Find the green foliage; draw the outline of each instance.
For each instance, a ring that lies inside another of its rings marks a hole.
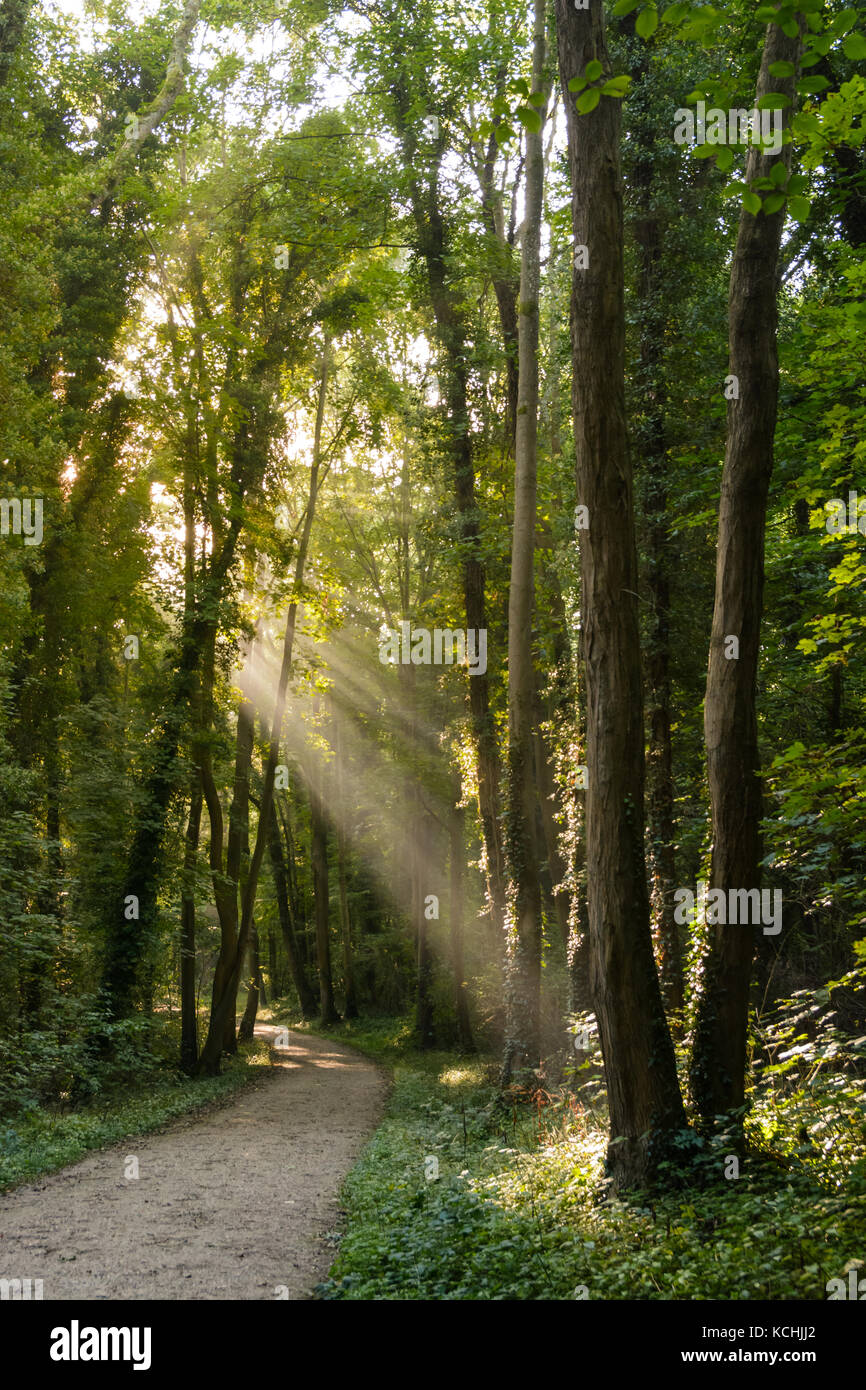
[[[603,1197],[605,1134],[568,1091],[546,1097],[543,1107],[501,1100],[479,1061],[467,1065],[440,1054],[416,1059],[398,1047],[393,1089],[385,1120],[343,1189],[349,1223],[336,1262],[318,1294],[324,1299],[733,1299],[826,1299],[825,1283],[859,1255],[866,1204],[866,1140],[856,1085],[837,1090],[834,1104],[850,1139],[831,1167],[811,1149],[803,1162],[797,1136],[804,1112],[802,1097],[780,1095],[775,1074],[758,1107],[751,1129],[752,1148],[740,1160],[740,1177],[724,1177],[731,1141],[720,1132],[694,1165],[692,1187],[662,1187],[624,1202]],[[394,1056],[379,1034],[373,1056]],[[367,1050],[363,1033],[354,1039]]]
[[[179,1076],[174,1068],[163,1063],[161,1067],[138,1054],[137,1068],[130,1055],[128,1074],[123,1078],[122,1093],[73,1111],[55,1107],[7,1113],[0,1130],[0,1190],[75,1162],[89,1151],[157,1129],[174,1118],[229,1099],[243,1087],[255,1081],[268,1060],[267,1045],[258,1041],[241,1049],[237,1057],[230,1060],[221,1076],[194,1082]],[[176,1052],[176,1030],[171,1029],[172,1041]],[[127,1038],[136,1031],[125,1028]]]

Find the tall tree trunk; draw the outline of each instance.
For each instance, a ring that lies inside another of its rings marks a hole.
[[[432,992],[433,976],[433,959],[429,934],[430,930],[425,908],[428,866],[431,862],[431,849],[432,829],[430,818],[421,809],[419,796],[415,799],[413,821],[415,831],[413,839],[412,890],[412,915],[416,938],[416,1007],[415,1030],[417,1044],[422,1050],[435,1047],[434,1008]]]
[[[506,820],[506,859],[509,877],[508,895],[506,982],[506,1033],[502,1080],[507,1085],[515,1068],[538,1066],[540,1058],[540,1002],[542,907],[535,848],[536,793],[533,760],[534,690],[532,636],[537,477],[538,360],[541,220],[543,204],[544,162],[542,129],[526,131],[526,189],[522,244],[518,331],[518,400],[515,445],[515,495],[508,625],[508,802]],[[534,0],[532,91],[537,94],[544,86],[546,0]]]
[[[585,640],[587,721],[587,870],[592,989],[606,1073],[611,1132],[607,1166],[615,1188],[642,1184],[665,1152],[670,1133],[685,1126],[672,1042],[665,1018],[652,949],[644,852],[644,739],[632,478],[625,419],[625,349],[620,102],[603,95],[593,112],[579,116],[567,83],[593,60],[600,60],[605,77],[611,75],[601,4],[579,11],[567,0],[556,0],[560,75],[567,114],[574,242],[588,248],[589,268],[573,267],[572,280],[573,409],[578,503],[589,507],[589,528],[580,532],[581,609]]]
[[[344,744],[337,724],[336,728],[335,747],[337,802],[336,812],[337,822],[337,860],[344,990],[344,1016],[348,1019],[359,1017],[352,953],[351,921],[348,900],[345,818],[347,814],[347,804],[344,793],[343,759],[344,755]]]
[[[423,184],[416,175],[417,135],[408,77],[405,68],[398,72],[392,87],[397,129],[402,145],[419,250],[425,266],[441,359],[440,367],[447,420],[447,432],[452,458],[454,493],[460,524],[461,574],[467,629],[486,630],[485,572],[481,554],[481,541],[469,404],[469,331],[453,281],[448,229],[440,205],[437,167],[443,151],[440,144],[434,169]],[[477,759],[478,796],[490,914],[497,942],[502,942],[505,922],[505,879],[500,812],[500,758],[490,701],[489,674],[480,672],[468,678],[470,712]]]
[[[313,1019],[316,1013],[316,999],[301,957],[296,932],[289,876],[277,819],[276,807],[272,805],[268,846],[274,881],[283,941],[291,979],[296,991],[303,1019]]]
[[[464,922],[463,897],[464,833],[464,814],[463,807],[455,804],[451,812],[449,823],[449,861],[450,879],[449,924],[452,966],[455,985],[455,1009],[459,1051],[464,1054],[474,1054],[476,1050],[470,1018],[467,984],[464,977],[464,955],[463,944]]]
[[[742,209],[731,272],[729,302],[729,375],[735,377],[739,396],[728,400],[726,450],[721,486],[715,596],[704,717],[713,835],[710,888],[724,890],[760,888],[762,800],[757,736],[756,687],[763,599],[766,508],[773,463],[773,446],[778,400],[777,313],[777,265],[785,211],[753,214]],[[754,925],[708,925],[689,1079],[693,1105],[705,1121],[744,1105],[749,993],[755,942]],[[773,22],[767,27],[755,103],[768,91],[779,91],[789,100],[781,118],[786,124],[793,108],[802,42],[800,33],[791,39]],[[751,147],[747,163],[747,180],[763,178],[780,159],[790,171],[793,146],[786,144],[779,155],[766,155]],[[778,62],[794,65],[791,77],[774,77],[769,69]],[[738,640],[738,655],[734,655],[729,636]]]
[[[327,822],[322,797],[324,773],[321,767],[314,775],[317,784],[311,787],[311,857],[313,876],[317,957],[320,992],[320,1019],[325,1026],[341,1021],[334,1000],[330,948],[328,846]]]
[[[198,1061],[198,1040],[196,994],[196,931],[195,908],[195,871],[199,841],[203,798],[200,775],[197,770],[192,774],[190,807],[185,840],[182,902],[180,980],[181,984],[181,1067],[188,1074],[194,1074]]]
[[[672,745],[670,608],[672,564],[668,528],[667,392],[664,347],[669,312],[661,271],[673,253],[665,244],[658,183],[660,154],[650,81],[651,50],[641,42],[639,65],[633,79],[643,99],[636,101],[629,128],[635,205],[634,229],[639,324],[640,391],[644,402],[638,453],[643,462],[643,509],[645,524],[646,580],[652,601],[646,665],[649,745],[647,770],[650,856],[652,875],[652,922],[663,997],[672,1026],[679,1026],[684,999],[682,948],[674,916],[676,879],[673,755]],[[622,22],[627,33],[634,34],[635,11]]]

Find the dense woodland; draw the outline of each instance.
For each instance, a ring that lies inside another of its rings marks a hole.
[[[758,1157],[839,1195],[862,1238],[866,1197],[866,673],[866,125],[866,24],[843,0],[726,4],[481,0],[179,0],[141,5],[0,3],[0,638],[0,1143],[13,1156],[40,1116],[81,1116],[170,1076],[192,1094],[226,1069],[263,1014],[321,1028],[397,1027],[407,1054],[482,1060],[490,1120],[558,1105],[595,1143],[592,1181],[614,1193],[697,1182],[732,1189],[730,1162]]]

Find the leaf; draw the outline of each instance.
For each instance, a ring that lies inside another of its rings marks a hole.
[[[618,0],[614,7],[613,13],[618,16],[623,16],[628,14],[637,7],[639,0]]]
[[[784,185],[787,181],[788,173],[787,167],[783,161],[779,161],[770,168],[769,177],[772,184],[780,186]]]
[[[758,101],[757,105],[759,110],[770,110],[781,109],[791,104],[790,100],[785,94],[776,92],[770,92],[763,95]]]
[[[587,84],[587,79],[584,77],[573,77],[568,84],[568,90],[572,92],[580,92]]]
[[[772,194],[763,201],[763,210],[765,214],[770,215],[778,211],[784,206],[786,199],[782,192],[777,194]]]
[[[825,89],[830,85],[828,79],[822,76],[818,75],[800,79],[797,84],[797,92],[801,94],[815,94]]]
[[[807,176],[802,174],[795,174],[788,180],[787,187],[788,195],[801,194],[808,186],[809,181]]]
[[[658,12],[655,6],[648,6],[642,10],[636,22],[635,28],[638,35],[642,38],[647,39],[655,32],[658,26]]]
[[[777,77],[785,77],[793,75],[795,70],[794,64],[788,61],[776,61],[769,66],[769,71],[772,76]]]
[[[620,98],[625,96],[631,83],[631,77],[626,75],[620,75],[610,79],[602,86],[601,90],[603,95]]]
[[[790,215],[796,222],[805,222],[809,216],[811,208],[811,204],[809,199],[800,196],[790,197],[788,209]]]
[[[585,75],[588,81],[593,82],[601,75],[603,70],[601,61],[594,59],[587,64],[585,71]]]
[[[541,131],[543,123],[541,115],[537,111],[530,107],[526,106],[520,106],[516,108],[515,114],[517,118],[525,128],[532,133],[537,134]]]
[[[853,61],[857,61],[866,58],[866,37],[858,33],[848,35],[844,40],[842,45],[845,56]]]
[[[499,145],[501,145],[514,138],[514,129],[506,123],[502,122],[497,125],[494,131],[494,137]]]
[[[851,8],[843,11],[832,20],[829,26],[830,32],[838,37],[849,32],[853,27],[857,19],[857,12]]]
[[[750,191],[743,194],[743,206],[749,212],[756,215],[761,211],[761,201],[758,195]]]
[[[718,169],[724,172],[731,168],[734,162],[734,152],[730,147],[722,146],[716,154],[716,164]]]
[[[593,87],[582,93],[577,102],[577,109],[580,114],[585,114],[590,112],[596,108],[599,102],[601,93],[599,88]]]

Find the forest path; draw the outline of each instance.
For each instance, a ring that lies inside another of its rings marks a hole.
[[[42,1279],[44,1299],[275,1299],[279,1285],[287,1288],[289,1299],[308,1299],[316,1283],[324,1278],[336,1252],[322,1239],[338,1220],[340,1184],[381,1117],[387,1081],[377,1067],[354,1051],[320,1038],[289,1032],[289,1045],[271,1054],[275,1065],[262,1082],[211,1113],[186,1116],[161,1133],[140,1136],[91,1154],[69,1168],[0,1196],[0,1276]],[[128,1155],[137,1157],[139,1178],[125,1178]],[[273,1040],[282,1029],[259,1024],[256,1034]]]

